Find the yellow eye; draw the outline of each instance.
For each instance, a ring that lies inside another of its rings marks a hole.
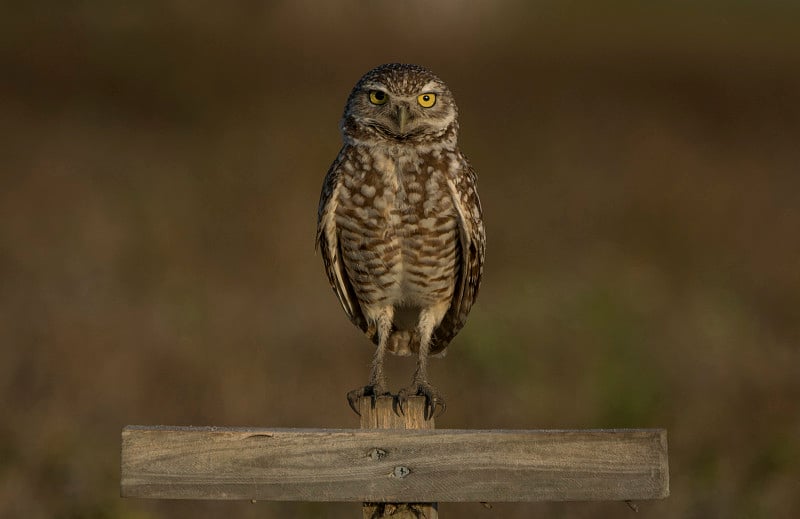
[[[377,105],[381,105],[386,103],[388,99],[388,95],[384,92],[379,90],[373,90],[369,92],[369,99],[371,103]]]
[[[417,97],[417,100],[420,105],[425,108],[430,108],[435,104],[436,100],[436,95],[433,93],[423,93]]]

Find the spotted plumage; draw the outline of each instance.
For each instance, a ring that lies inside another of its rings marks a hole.
[[[458,123],[456,104],[447,86],[431,72],[416,65],[386,64],[369,71],[357,83],[347,101],[341,125],[344,145],[324,180],[318,213],[317,245],[322,254],[328,278],[348,317],[377,345],[368,385],[347,394],[354,411],[360,396],[389,394],[382,362],[387,351],[400,355],[417,354],[417,368],[411,385],[399,392],[401,409],[409,395],[426,395],[430,415],[445,401],[427,379],[427,356],[442,353],[464,324],[476,297],[482,276],[485,238],[480,202],[477,195],[475,173],[457,145]]]

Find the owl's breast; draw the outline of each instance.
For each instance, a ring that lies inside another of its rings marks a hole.
[[[398,157],[378,154],[371,155],[356,164],[344,164],[343,176],[338,193],[336,220],[340,233],[343,260],[361,304],[396,304],[418,306],[436,304],[451,297],[458,264],[458,218],[442,165],[414,154]]]

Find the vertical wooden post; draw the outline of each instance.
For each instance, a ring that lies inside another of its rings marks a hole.
[[[434,417],[425,420],[425,397],[413,397],[408,400],[408,404],[404,414],[400,413],[394,396],[384,396],[374,399],[375,406],[371,397],[363,397],[359,402],[360,417],[360,429],[435,429]],[[374,519],[388,517],[395,519],[438,519],[438,503],[364,503],[362,509],[364,519]]]

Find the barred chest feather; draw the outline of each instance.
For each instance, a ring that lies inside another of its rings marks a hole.
[[[385,305],[415,309],[443,304],[451,299],[458,266],[458,241],[457,214],[447,177],[460,166],[458,152],[434,150],[421,153],[410,147],[394,146],[352,146],[341,164],[342,179],[335,194],[337,206],[335,216],[340,235],[343,262],[366,315]]]

